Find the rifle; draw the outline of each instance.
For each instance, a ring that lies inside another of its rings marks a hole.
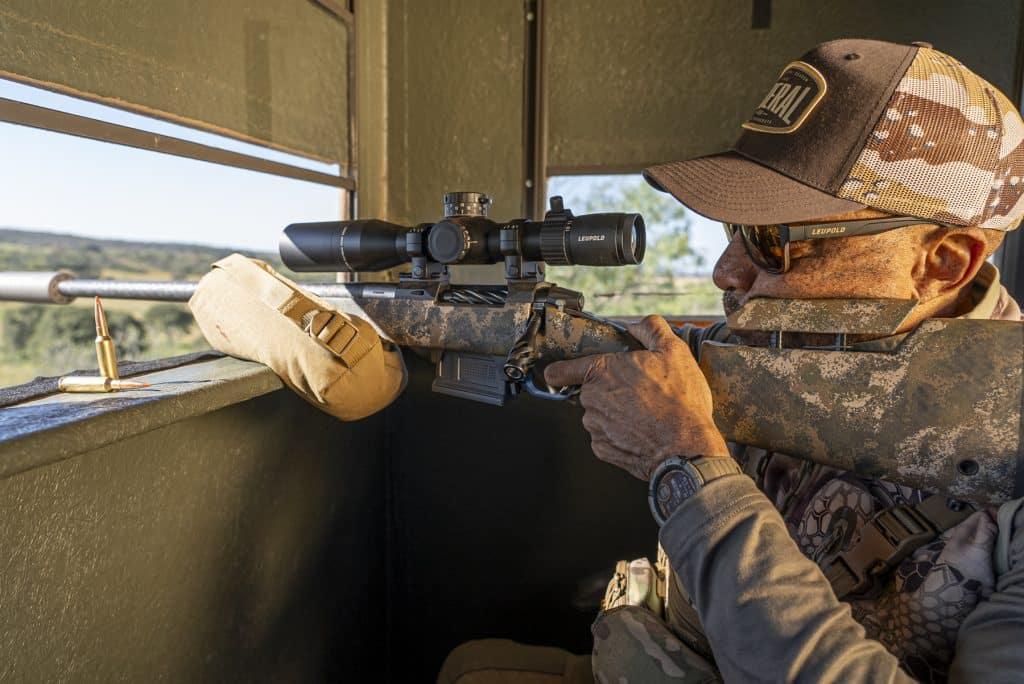
[[[1015,322],[954,319],[929,319],[888,352],[858,351],[845,344],[847,335],[891,336],[902,324],[914,303],[880,300],[763,300],[754,300],[727,319],[733,329],[774,331],[781,342],[784,330],[837,337],[834,348],[762,348],[724,343],[722,325],[705,332],[687,325],[677,331],[691,346],[712,389],[716,423],[727,440],[782,452],[841,469],[971,501],[998,503],[1024,494],[1024,450],[1021,442],[1024,327]],[[283,262],[294,271],[375,271],[410,262],[411,270],[396,283],[323,283],[303,286],[347,312],[370,321],[386,341],[424,351],[437,363],[433,391],[497,405],[522,392],[545,399],[566,400],[576,388],[549,388],[538,378],[544,365],[562,359],[641,348],[621,324],[585,312],[583,294],[544,281],[544,263],[611,266],[641,263],[645,247],[645,226],[639,214],[618,213],[575,216],[555,196],[543,221],[493,221],[486,216],[490,200],[480,193],[448,193],[442,220],[410,227],[372,220],[293,224],[284,230],[280,250]],[[60,272],[0,274],[0,299],[65,303],[78,295],[185,302],[194,290],[194,283],[88,281]],[[504,263],[504,285],[460,285],[449,282],[449,264]]]
[[[643,217],[634,213],[610,213],[576,216],[555,196],[543,221],[516,219],[502,223],[487,218],[490,199],[481,193],[446,193],[443,220],[406,227],[374,219],[292,224],[283,231],[279,252],[285,265],[297,272],[340,272],[378,271],[409,262],[412,268],[395,283],[302,283],[303,287],[347,312],[369,321],[384,339],[402,347],[424,350],[437,365],[434,391],[497,405],[522,392],[549,399],[566,399],[572,392],[548,390],[532,373],[535,365],[574,357],[640,348],[621,324],[584,312],[584,294],[543,281],[545,263],[610,266],[641,263],[645,250],[646,235]],[[78,278],[68,271],[49,272],[11,272],[0,274],[0,299],[29,302],[68,303],[78,296],[184,302],[193,295],[194,282],[132,282]],[[505,285],[458,285],[450,282],[448,266],[455,264],[504,263]]]

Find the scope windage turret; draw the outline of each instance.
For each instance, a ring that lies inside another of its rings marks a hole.
[[[490,199],[479,193],[447,193],[445,197],[445,217],[434,223],[406,226],[375,219],[291,224],[284,230],[280,243],[280,256],[286,266],[296,272],[359,271],[384,270],[419,258],[441,264],[492,264],[511,257],[554,265],[618,266],[639,264],[644,257],[646,235],[643,218],[637,213],[601,213],[576,216],[564,208],[560,197],[552,197],[550,210],[543,221],[516,219],[502,224],[486,217]]]

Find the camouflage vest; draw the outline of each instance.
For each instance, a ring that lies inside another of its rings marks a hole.
[[[930,543],[918,549],[893,572],[878,597],[850,601],[853,616],[865,629],[868,637],[880,641],[910,675],[923,682],[943,682],[954,654],[958,628],[976,605],[994,590],[995,576],[992,559],[997,533],[994,508],[977,512]],[[879,510],[898,504],[918,504],[927,494],[878,480],[867,479],[764,450],[736,445],[733,453],[747,471],[755,473],[759,486],[779,508],[793,538],[806,556],[823,565],[858,542],[862,526]]]

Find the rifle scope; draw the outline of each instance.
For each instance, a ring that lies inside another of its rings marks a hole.
[[[442,264],[493,264],[512,256],[528,261],[542,261],[552,265],[578,265],[611,266],[640,264],[645,252],[645,223],[637,213],[600,213],[575,216],[563,207],[561,197],[554,197],[543,221],[516,219],[502,223],[487,218],[490,199],[481,193],[459,192],[444,195],[445,217],[438,222],[406,226],[375,219],[290,224],[283,232],[279,246],[281,259],[289,269],[299,272],[343,271],[348,272],[385,270],[419,258]]]

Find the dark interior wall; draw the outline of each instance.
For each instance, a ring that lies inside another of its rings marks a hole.
[[[363,681],[379,679],[385,630],[384,595],[383,416],[343,425],[283,390],[161,428],[0,481],[0,681]]]
[[[589,623],[615,560],[655,554],[655,528],[647,512],[643,483],[591,457],[578,408],[521,397],[501,409],[430,393],[433,365],[409,354],[410,389],[384,413],[354,424],[339,423],[283,390],[128,437],[141,411],[161,411],[125,400],[113,443],[0,479],[0,681],[431,681],[447,651],[467,639],[493,636],[588,651]],[[87,417],[49,433],[50,449],[95,437],[99,419]],[[30,421],[43,430],[47,411],[71,410],[73,403],[4,408],[5,427]],[[0,443],[0,461],[18,449],[16,441]]]
[[[656,528],[647,509],[646,486],[621,470],[598,461],[592,456],[578,407],[522,396],[500,408],[430,393],[433,366],[409,354],[410,388],[387,413],[391,445],[389,466],[392,532],[388,557],[395,580],[391,600],[391,673],[393,681],[432,681],[445,655],[456,645],[474,638],[503,637],[585,653],[590,651],[590,623],[616,560],[656,556]],[[576,605],[587,588],[596,593],[583,605]]]

